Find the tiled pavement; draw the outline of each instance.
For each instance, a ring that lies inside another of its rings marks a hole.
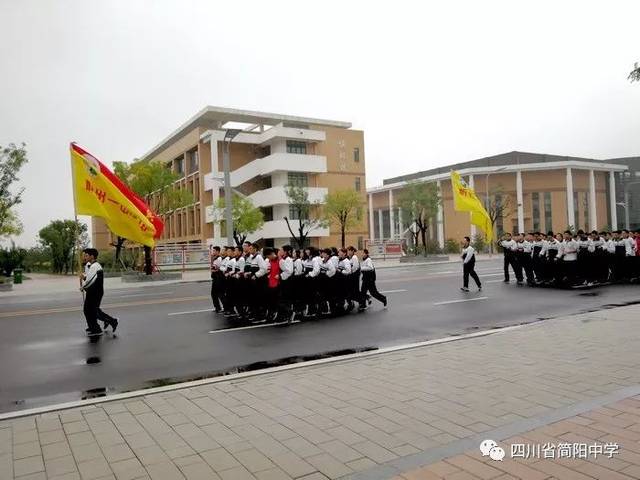
[[[520,478],[595,478],[638,478],[636,456],[640,456],[640,423],[636,422],[640,403],[634,397],[640,394],[640,306],[632,306],[539,323],[483,337],[240,378],[217,381],[210,384],[0,422],[0,479],[40,480],[227,479],[262,479],[391,478],[427,465],[449,469],[450,478],[518,478],[517,464],[545,475]],[[475,449],[479,438],[489,437],[501,443],[522,435],[533,439],[581,437],[618,441],[621,453],[606,464],[582,461],[572,465],[565,460],[482,462]],[[421,473],[414,478],[439,478]],[[598,464],[608,469],[605,477]]]

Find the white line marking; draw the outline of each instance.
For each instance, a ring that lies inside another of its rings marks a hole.
[[[503,280],[491,280],[489,281],[483,282],[488,284],[491,283],[502,283],[505,281]]]
[[[207,308],[209,309],[205,309],[192,311],[174,312],[166,314],[169,316],[180,315],[192,314],[195,313],[209,312],[213,312],[213,309],[211,308]]]
[[[115,299],[119,298],[132,297],[150,296],[163,295],[173,294],[175,292],[171,291],[168,291],[170,292],[164,292],[146,293],[136,294],[118,295]]]
[[[447,301],[434,303],[433,305],[442,305],[458,303],[474,301],[483,300],[488,299],[488,297],[474,297],[476,298],[464,299]]]
[[[409,290],[403,289],[398,289],[396,290],[392,290],[380,291],[380,293],[384,294],[397,293],[406,292]]]
[[[290,323],[291,324],[300,323],[300,320],[295,320],[291,322],[281,322],[269,323],[239,327],[233,328],[212,330],[207,333],[211,334],[223,333],[227,332],[244,330],[260,328],[283,325]]]

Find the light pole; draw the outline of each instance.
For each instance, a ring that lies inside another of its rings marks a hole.
[[[226,129],[225,136],[223,142],[223,159],[224,181],[225,207],[225,217],[227,240],[227,245],[230,246],[234,245],[233,234],[232,201],[232,190],[230,180],[230,155],[229,153],[231,141],[243,130],[237,129]]]
[[[628,205],[629,205],[629,186],[640,184],[640,181],[632,181],[634,182],[629,182],[624,185],[624,202],[617,202],[616,205],[622,206],[625,211],[625,229],[628,230],[630,229],[630,218]]]

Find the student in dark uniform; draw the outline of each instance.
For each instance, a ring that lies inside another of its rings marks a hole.
[[[212,249],[211,264],[211,297],[215,313],[221,313],[223,310],[222,298],[223,300],[223,278],[224,274],[219,270],[222,262],[222,258],[220,255],[220,247],[215,245]]]
[[[360,267],[360,261],[356,253],[356,248],[350,245],[347,250],[350,258],[351,268],[350,284],[349,291],[350,293],[348,311],[355,309],[355,303],[360,303],[360,278],[361,274]]]
[[[104,330],[111,326],[114,333],[118,326],[118,319],[110,316],[100,309],[101,300],[104,294],[104,276],[102,266],[97,262],[98,250],[91,248],[87,248],[83,250],[83,260],[86,265],[80,288],[85,294],[83,309],[87,325],[87,332],[89,336],[101,336],[103,332],[97,321],[98,319],[104,322]]]
[[[375,268],[369,254],[368,249],[364,249],[363,252],[364,253],[360,268],[362,273],[362,283],[360,295],[360,306],[358,311],[361,312],[368,308],[367,301],[368,293],[370,293],[372,297],[383,303],[385,309],[388,305],[388,301],[386,297],[378,291],[375,283],[376,279]]]
[[[515,241],[510,233],[505,233],[502,239],[499,243],[499,246],[502,247],[504,256],[504,282],[508,284],[510,280],[509,269],[510,265],[517,280],[518,284],[522,284],[522,270],[516,258],[517,246]]]
[[[539,232],[535,232],[533,236],[532,251],[532,266],[535,276],[535,283],[538,285],[543,283],[544,279],[544,268],[545,264],[544,259],[542,256],[542,252],[544,245],[543,235]]]
[[[482,286],[479,278],[475,270],[475,250],[470,244],[470,237],[465,236],[462,243],[462,253],[461,257],[463,262],[463,287],[460,289],[465,292],[469,292],[469,275],[473,278],[478,288],[478,292],[482,290]]]

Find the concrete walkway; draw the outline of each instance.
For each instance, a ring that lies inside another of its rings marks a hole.
[[[220,378],[180,388],[91,403],[71,409],[0,421],[0,479],[32,480],[231,479],[294,479],[485,478],[607,478],[639,478],[640,402],[640,306],[634,305],[502,330],[492,334],[443,343],[263,373]],[[483,439],[495,440],[508,454],[510,443],[583,442],[617,443],[620,449],[612,458],[578,459],[573,463],[565,458],[493,461],[479,456],[478,446]]]

